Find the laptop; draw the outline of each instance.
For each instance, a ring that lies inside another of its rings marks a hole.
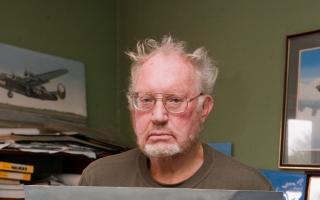
[[[226,190],[204,189],[171,188],[147,188],[139,187],[141,188],[133,187],[109,187],[75,186],[53,186],[31,185],[24,185],[25,193],[25,200],[97,200],[140,200],[144,199],[149,200],[196,200],[194,199],[201,200],[281,200],[282,194],[281,192],[257,191],[248,191]]]

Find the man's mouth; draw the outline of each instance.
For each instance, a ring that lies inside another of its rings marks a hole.
[[[167,141],[172,139],[175,137],[171,134],[167,133],[152,133],[148,135],[147,140],[150,142]]]

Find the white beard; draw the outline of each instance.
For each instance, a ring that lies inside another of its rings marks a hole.
[[[147,144],[145,145],[143,150],[145,154],[149,157],[166,157],[173,156],[177,154],[182,153],[183,149],[177,144],[170,144],[158,143],[156,144]]]

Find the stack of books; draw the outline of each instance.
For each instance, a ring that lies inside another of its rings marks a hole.
[[[7,162],[4,162],[0,161],[0,198],[24,198],[24,194],[23,185],[20,181],[30,181],[31,179],[31,175],[34,171],[34,166],[30,165]]]
[[[34,171],[34,166],[30,165],[22,164],[7,162],[1,162],[0,160],[0,178],[4,179],[15,180],[30,181],[31,179],[31,175]]]

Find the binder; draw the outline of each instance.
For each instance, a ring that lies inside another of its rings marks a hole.
[[[29,173],[33,173],[34,171],[34,166],[30,165],[14,163],[8,162],[4,162],[0,161],[0,170],[11,171],[18,172]]]
[[[17,172],[3,171],[0,170],[0,178],[9,179],[19,180],[30,181],[31,179],[31,174]]]

